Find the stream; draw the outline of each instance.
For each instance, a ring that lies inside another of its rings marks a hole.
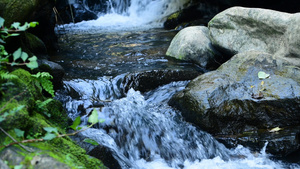
[[[243,169],[254,168],[268,169],[279,168],[300,168],[295,164],[290,164],[272,159],[271,155],[265,153],[265,147],[259,152],[252,152],[241,145],[233,149],[229,149],[215,139],[208,133],[184,121],[179,112],[168,105],[169,99],[177,92],[184,89],[189,81],[176,81],[160,86],[153,90],[142,92],[132,89],[126,90],[123,82],[128,74],[153,70],[159,70],[182,71],[191,70],[203,73],[200,68],[192,64],[178,61],[168,58],[165,53],[172,39],[176,35],[176,31],[162,30],[162,18],[175,11],[181,7],[180,1],[172,0],[133,0],[129,3],[108,0],[107,5],[112,4],[106,14],[99,13],[99,18],[95,20],[57,26],[56,31],[59,37],[60,51],[51,59],[64,67],[66,74],[64,81],[64,88],[56,93],[56,98],[62,102],[70,118],[74,120],[79,115],[82,121],[82,125],[86,125],[89,113],[95,108],[102,122],[79,134],[80,137],[93,139],[109,151],[122,169],[174,169],[229,168]],[[96,146],[84,146],[88,153]]]

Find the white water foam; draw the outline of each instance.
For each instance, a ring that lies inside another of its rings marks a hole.
[[[152,28],[159,28],[163,26],[163,22],[167,16],[177,11],[182,8],[186,1],[178,0],[131,0],[131,3],[129,3],[129,6],[121,6],[127,4],[117,0],[110,2],[114,0],[109,0],[109,2],[114,3],[116,7],[110,4],[110,9],[107,14],[99,13],[99,18],[95,20],[83,21],[79,23],[73,24],[74,23],[64,25],[64,29],[82,31],[100,30],[104,31],[129,30],[140,30]],[[124,10],[119,10],[114,8],[121,8]]]
[[[294,169],[299,168],[299,165],[293,164],[285,164],[279,161],[275,161],[270,159],[269,155],[265,152],[267,144],[267,142],[261,152],[254,153],[242,146],[239,146],[234,149],[227,149],[222,145],[218,143],[208,134],[197,129],[184,121],[180,121],[176,116],[176,114],[167,104],[168,99],[177,91],[183,89],[187,82],[174,82],[147,93],[143,96],[140,92],[130,89],[125,98],[116,98],[108,105],[103,110],[98,112],[101,119],[106,119],[104,123],[98,125],[99,128],[88,129],[80,134],[84,136],[88,137],[98,142],[99,144],[109,148],[113,153],[114,157],[118,160],[123,169],[220,169],[225,169],[229,168],[236,169],[280,169],[289,168]],[[83,100],[88,99],[85,95],[109,98],[109,94],[99,94],[96,89],[92,91],[86,90],[90,86],[81,81],[71,81],[65,84],[72,86],[72,88],[78,92]],[[111,86],[110,82],[119,80],[119,77],[114,80],[109,80],[102,78],[88,83],[95,84],[93,88],[103,89],[107,86]],[[101,128],[105,126],[113,126],[109,133]],[[112,94],[113,92],[107,92]]]

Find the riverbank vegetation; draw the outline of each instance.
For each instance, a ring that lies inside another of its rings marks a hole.
[[[70,134],[66,134],[68,127],[68,118],[62,107],[61,103],[53,98],[54,94],[53,85],[51,81],[52,77],[48,72],[41,72],[38,67],[37,56],[31,56],[20,47],[15,52],[10,53],[5,50],[7,38],[17,37],[28,29],[37,26],[37,22],[26,23],[22,25],[16,22],[12,24],[9,28],[4,27],[5,20],[0,17],[1,38],[0,39],[0,131],[0,156],[6,166],[0,164],[1,168],[7,167],[14,168],[32,168],[39,165],[48,166],[52,168],[105,168],[100,160],[87,156],[85,151],[75,144],[68,136],[75,134],[81,131],[76,131]],[[89,127],[98,122],[98,117],[94,114],[88,121],[92,123]],[[76,129],[80,122],[73,124],[71,128]]]

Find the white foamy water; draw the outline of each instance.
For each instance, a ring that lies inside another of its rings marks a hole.
[[[99,12],[99,18],[95,20],[83,21],[79,23],[73,24],[74,23],[64,25],[64,28],[71,30],[85,31],[86,30],[92,31],[99,30],[105,31],[124,30],[141,30],[145,29],[162,27],[165,20],[167,16],[177,11],[182,8],[185,2],[181,0],[132,0],[126,3],[122,1],[118,0],[107,0],[109,8],[108,12],[104,14]]]
[[[105,119],[105,123],[98,124],[96,128],[89,129],[79,134],[92,139],[111,150],[113,155],[123,169],[224,169],[269,169],[300,168],[297,164],[285,164],[279,161],[271,160],[269,155],[265,151],[266,144],[264,148],[259,152],[252,152],[243,146],[239,146],[234,149],[227,149],[224,145],[219,143],[209,134],[198,129],[192,125],[183,121],[179,113],[169,107],[167,103],[173,94],[183,89],[188,82],[173,82],[167,85],[162,86],[155,90],[142,94],[139,91],[129,90],[125,97],[122,97],[122,86],[118,83],[123,77],[123,75],[115,78],[100,78],[97,80],[74,80],[65,82],[67,91],[76,91],[79,96],[75,99],[70,98],[64,101],[66,105],[71,117],[78,116],[78,105],[86,105],[82,107],[89,107],[98,99],[105,99],[109,98],[113,101],[108,103],[102,110],[98,109],[99,118]],[[82,114],[82,120],[86,121],[87,117]],[[107,92],[98,92],[101,90]]]
[[[125,94],[123,90],[122,81],[125,75],[120,75],[114,78],[110,77],[102,77],[97,80],[92,80],[74,79],[69,81],[65,81],[65,91],[57,96],[62,101],[71,118],[74,119],[79,115],[85,123],[87,120],[87,115],[95,107],[98,112],[99,118],[104,119],[104,123],[98,124],[93,128],[86,130],[79,135],[90,138],[109,149],[116,160],[123,169],[280,169],[288,168],[295,169],[300,167],[295,164],[286,164],[279,161],[272,160],[263,147],[261,152],[252,152],[247,148],[239,146],[234,149],[228,149],[209,134],[184,121],[179,112],[171,108],[167,103],[174,93],[184,89],[188,82],[175,82],[162,86],[155,90],[142,94],[138,91],[131,89]],[[162,27],[163,21],[165,17],[181,8],[183,4],[178,0],[108,0],[109,6],[108,14],[99,13],[99,17],[97,20],[85,21],[79,23],[64,25],[64,28],[68,30],[94,32],[95,30],[106,31],[135,30]],[[101,100],[109,100],[112,102],[107,102],[102,109],[94,105]]]

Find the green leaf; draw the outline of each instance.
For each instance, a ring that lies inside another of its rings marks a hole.
[[[33,56],[28,59],[30,62],[35,61],[37,61],[37,57],[35,56]]]
[[[8,35],[10,36],[19,36],[21,34],[15,33],[11,34]]]
[[[30,62],[26,64],[27,67],[31,69],[34,69],[38,67],[38,64],[36,56],[34,56],[28,59]]]
[[[14,108],[9,112],[11,113],[15,113],[19,111],[25,107],[24,105],[20,105],[20,106]]]
[[[18,27],[18,28],[20,31],[24,31],[28,29],[30,25],[26,22],[25,22],[23,26]]]
[[[45,140],[51,140],[57,137],[55,136],[57,135],[50,133],[46,133],[46,135],[42,138]]]
[[[99,145],[95,140],[87,138],[86,137],[83,141],[91,144],[96,146]]]
[[[54,133],[58,134],[58,132],[57,128],[51,127],[44,127],[43,129],[49,133],[55,132]]]
[[[13,60],[15,61],[21,57],[21,52],[22,54],[21,48],[18,48],[13,54]]]
[[[79,115],[74,121],[72,125],[69,127],[72,128],[73,130],[77,130],[78,125],[81,123],[81,120]]]
[[[0,117],[0,123],[5,120],[5,118],[1,116]]]
[[[11,27],[17,29],[20,27],[20,23],[18,22],[13,22],[15,23],[11,24]]]
[[[258,77],[260,80],[264,79],[269,78],[270,74],[268,74],[262,71],[261,71],[259,72],[258,73]]]
[[[95,124],[99,122],[98,119],[98,113],[96,109],[93,109],[92,113],[91,114],[88,119],[88,123],[89,122],[93,124]]]
[[[21,164],[22,165],[18,165],[14,166],[14,169],[22,169],[23,165]]]
[[[30,22],[29,26],[30,24],[30,28],[31,26],[33,28],[37,26],[38,25],[40,24],[37,22]]]
[[[23,52],[22,51],[21,58],[23,61],[24,62],[27,60],[28,56],[29,55],[25,52]]]
[[[0,43],[4,43],[6,42],[1,39],[0,40]]]
[[[19,129],[15,128],[14,129],[15,133],[17,137],[22,137],[23,139],[24,135],[25,132]]]
[[[0,15],[0,27],[4,26],[4,21],[5,23],[4,17],[3,19]]]

